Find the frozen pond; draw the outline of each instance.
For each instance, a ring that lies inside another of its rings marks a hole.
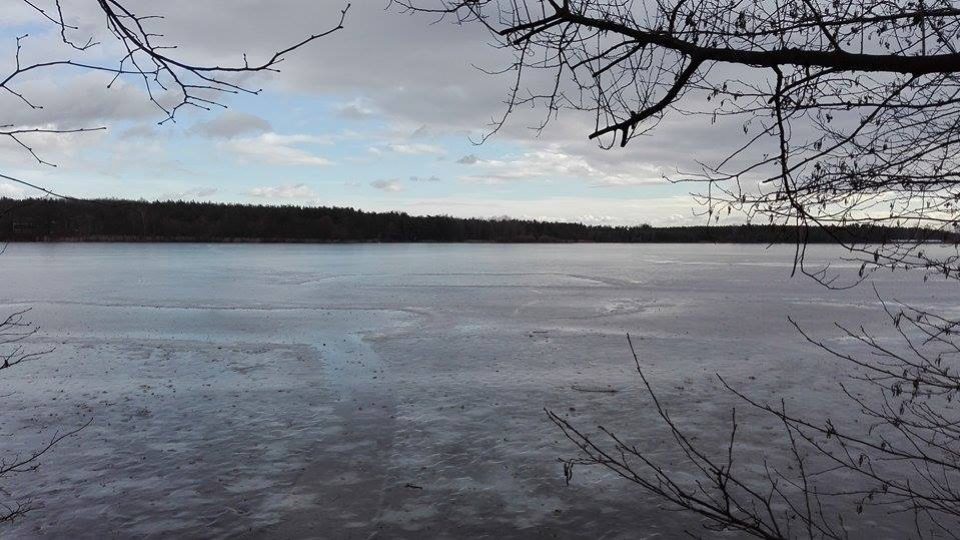
[[[836,408],[839,365],[809,347],[786,320],[789,314],[818,338],[837,338],[834,321],[869,324],[882,320],[872,286],[830,292],[806,278],[790,278],[791,247],[691,245],[11,245],[0,258],[3,280],[0,302],[5,311],[28,306],[43,332],[35,347],[56,346],[52,354],[0,376],[2,423],[5,449],[27,448],[93,417],[91,425],[44,457],[41,469],[1,485],[16,494],[32,496],[39,508],[2,532],[17,537],[220,536],[369,538],[475,536],[674,538],[687,528],[703,533],[688,515],[665,511],[636,487],[597,471],[580,471],[568,487],[556,458],[576,453],[542,412],[547,406],[590,428],[601,422],[641,441],[664,439],[633,369],[624,334],[633,334],[645,367],[680,422],[722,446],[732,398],[717,387],[716,372],[761,398],[785,395],[812,413]],[[960,304],[956,286],[886,272],[873,280],[880,292],[914,304],[953,309]],[[743,440],[762,455],[764,434],[755,430]],[[612,387],[617,393],[584,392],[573,388]],[[895,531],[872,528],[871,537],[896,537]],[[821,249],[817,257],[835,257],[839,251]]]

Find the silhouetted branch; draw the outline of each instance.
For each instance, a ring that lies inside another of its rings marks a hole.
[[[520,92],[518,82],[508,99],[508,114],[520,105],[542,106],[548,121],[560,108],[592,113],[597,127],[587,134],[607,148],[649,133],[666,114],[682,114],[711,124],[720,119],[740,121],[746,141],[715,163],[698,162],[700,170],[681,173],[671,180],[708,186],[698,196],[704,218],[715,223],[728,214],[750,222],[818,228],[828,225],[897,226],[954,233],[960,226],[956,200],[960,195],[960,171],[955,157],[960,138],[960,9],[947,0],[906,4],[874,0],[802,0],[774,1],[658,0],[641,5],[629,1],[393,0],[405,10],[430,13],[462,23],[486,25],[502,47],[517,50],[512,69],[532,87],[543,80],[529,73],[550,71],[550,87]],[[849,249],[849,258],[864,263],[863,276],[878,268],[921,269],[950,277],[960,276],[957,249],[927,250],[917,236],[876,246],[837,241]],[[831,287],[851,286],[826,268],[806,266],[803,248],[797,249],[797,269]],[[802,246],[806,234],[795,239]]]
[[[549,119],[561,108],[593,114],[596,127],[589,134],[606,149],[651,132],[667,114],[740,123],[744,140],[714,163],[698,160],[699,169],[672,179],[706,187],[697,199],[709,224],[734,213],[749,223],[779,225],[797,233],[794,269],[833,289],[855,286],[877,269],[918,270],[929,275],[960,280],[960,253],[952,236],[960,229],[960,53],[960,9],[947,0],[901,3],[878,0],[789,0],[783,1],[657,0],[641,3],[624,0],[394,0],[405,9],[488,27],[501,47],[517,50],[512,68],[520,75],[537,69],[552,74],[546,90],[512,91],[507,113],[520,105],[541,106]],[[960,389],[960,344],[955,336],[960,323],[952,316],[880,301],[900,341],[893,344],[864,330],[841,327],[844,348],[801,333],[822,351],[849,364],[854,378],[840,386],[856,417],[870,424],[841,426],[828,419],[811,420],[787,408],[786,402],[764,403],[719,380],[752,410],[774,418],[782,428],[780,463],[765,463],[761,475],[734,467],[738,424],[734,414],[726,456],[708,454],[672,420],[634,357],[641,380],[686,467],[675,471],[601,426],[599,436],[590,435],[548,410],[549,417],[582,452],[579,458],[563,461],[568,481],[576,465],[599,465],[717,526],[733,528],[760,538],[846,538],[848,529],[843,510],[912,514],[916,536],[958,536],[960,529],[960,421],[952,404]],[[806,245],[814,234],[825,234],[847,250],[841,259],[856,262],[860,269],[846,280],[827,265],[808,267]],[[910,233],[873,243],[837,234],[849,225],[868,231],[892,226]]]
[[[133,78],[139,81],[148,99],[162,114],[159,124],[174,122],[179,111],[185,107],[207,110],[226,107],[221,98],[235,94],[259,94],[261,90],[236,81],[239,76],[261,72],[276,72],[287,55],[316,41],[343,29],[350,3],[341,10],[337,22],[328,29],[305,37],[269,55],[262,61],[250,63],[244,53],[242,63],[235,65],[211,65],[188,62],[172,53],[177,45],[163,42],[163,35],[153,29],[163,17],[138,14],[123,0],[97,0],[98,11],[110,35],[124,52],[114,63],[101,63],[65,58],[56,58],[33,62],[23,62],[21,53],[28,35],[17,36],[14,68],[5,74],[0,74],[0,90],[12,95],[28,110],[43,110],[43,104],[35,102],[17,88],[20,80],[41,71],[64,67],[113,75],[108,88],[121,78]],[[42,22],[54,25],[59,31],[62,41],[78,54],[86,53],[101,44],[91,36],[76,40],[71,36],[80,29],[65,22],[60,0],[20,0],[38,14]],[[104,130],[105,126],[83,127],[41,127],[10,124],[0,125],[0,135],[14,142],[42,165],[54,165],[41,157],[27,141],[32,134],[68,134]]]
[[[550,410],[546,414],[580,450],[581,457],[561,460],[568,483],[576,466],[602,466],[672,504],[701,516],[714,526],[737,529],[759,538],[846,538],[852,517],[844,517],[843,508],[852,508],[857,516],[870,507],[889,516],[913,512],[915,533],[921,538],[943,536],[956,538],[960,525],[960,418],[950,405],[960,392],[960,345],[947,337],[957,324],[903,305],[882,304],[903,339],[900,349],[885,345],[864,330],[851,331],[841,327],[846,336],[867,347],[869,361],[802,334],[820,349],[856,367],[852,379],[876,391],[870,396],[841,384],[842,391],[855,407],[855,414],[869,423],[841,425],[829,419],[812,420],[789,411],[783,398],[775,405],[756,400],[717,376],[724,387],[753,409],[774,418],[782,426],[784,453],[766,455],[779,458],[780,464],[764,463],[764,473],[734,467],[738,426],[736,408],[732,411],[730,435],[724,456],[710,455],[672,419],[644,372],[631,340],[627,337],[637,370],[659,418],[671,433],[675,448],[686,458],[687,467],[658,463],[650,454],[603,427],[597,427],[607,440],[599,442]]]
[[[242,63],[234,65],[211,65],[189,62],[174,53],[176,44],[166,43],[155,27],[162,18],[136,13],[125,0],[97,0],[96,5],[103,25],[122,50],[122,56],[111,61],[84,60],[82,56],[101,44],[92,36],[76,37],[79,27],[67,23],[60,0],[19,0],[36,14],[40,23],[53,25],[57,30],[61,41],[69,47],[72,54],[82,58],[49,58],[36,61],[24,61],[23,51],[28,35],[17,36],[12,68],[0,74],[0,91],[14,97],[17,104],[29,111],[40,111],[45,105],[32,99],[19,86],[24,80],[43,72],[63,68],[113,75],[108,88],[122,78],[132,78],[139,81],[147,97],[163,114],[159,124],[175,122],[178,112],[186,106],[207,110],[216,107],[226,107],[222,98],[236,93],[257,94],[261,91],[238,82],[243,75],[276,71],[287,55],[343,28],[350,4],[346,4],[334,25],[325,30],[305,37],[269,55],[262,61],[250,63],[244,53]],[[11,314],[0,322],[0,372],[53,352],[52,349],[34,349],[28,342],[39,330],[24,318],[29,308]],[[29,125],[22,122],[4,122],[0,117],[0,138],[8,141],[31,157],[39,165],[56,166],[40,156],[31,140],[37,136],[76,134],[107,129],[102,126]],[[39,459],[58,443],[75,434],[90,424],[92,418],[82,426],[64,433],[56,433],[41,447],[27,454],[0,458],[0,479],[36,470]],[[0,523],[14,519],[32,509],[30,502],[4,492],[14,501],[0,502]],[[73,199],[32,182],[0,172],[0,178],[58,198]]]
[[[39,349],[29,346],[29,340],[37,334],[39,328],[25,318],[30,311],[29,307],[12,313],[0,321],[0,372],[51,353],[54,349]],[[25,454],[16,454],[0,457],[0,480],[15,475],[35,471],[39,466],[39,459],[61,441],[78,433],[92,422],[92,417],[83,425],[63,433],[57,432],[43,445]],[[15,519],[33,509],[31,500],[1,491],[9,499],[0,501],[0,523]]]

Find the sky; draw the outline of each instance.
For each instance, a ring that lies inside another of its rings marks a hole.
[[[226,109],[183,111],[174,123],[156,124],[165,117],[148,99],[136,78],[122,79],[107,89],[111,76],[74,69],[41,70],[18,81],[16,88],[44,109],[31,109],[9,94],[0,95],[0,124],[36,127],[107,127],[93,133],[29,136],[28,142],[42,158],[57,167],[41,165],[11,141],[0,141],[0,172],[73,196],[277,204],[349,206],[369,210],[476,217],[508,217],[620,225],[703,224],[687,185],[665,181],[716,153],[723,130],[669,115],[653,134],[622,148],[603,150],[587,139],[592,119],[563,112],[540,133],[531,128],[543,120],[543,110],[517,110],[503,129],[479,143],[503,113],[512,78],[485,73],[510,65],[512,51],[495,48],[485,29],[437,21],[430,16],[402,14],[385,0],[360,0],[350,8],[343,30],[287,55],[279,73],[260,74],[244,83],[264,90],[258,95],[226,96]],[[184,58],[211,64],[240,63],[244,54],[261,59],[305,36],[334,26],[345,3],[337,0],[228,0],[148,2],[137,0],[128,4],[165,17],[151,22]],[[81,54],[62,45],[58,30],[23,3],[0,14],[0,66],[8,73],[16,56],[16,36],[23,35],[22,61],[70,57],[108,64],[118,58],[102,30],[103,20],[91,1],[65,4],[67,20],[84,32],[103,38],[104,44]],[[0,195],[31,196],[28,188],[0,181]]]

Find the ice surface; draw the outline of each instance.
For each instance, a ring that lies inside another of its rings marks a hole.
[[[339,538],[505,536],[672,538],[699,525],[687,515],[662,510],[657,500],[599,471],[578,473],[568,488],[556,459],[575,451],[544,415],[544,406],[564,413],[589,430],[601,421],[670,462],[676,461],[633,371],[624,335],[632,333],[646,369],[676,418],[710,448],[723,449],[732,397],[717,387],[716,372],[761,399],[783,396],[809,414],[836,414],[846,406],[835,383],[844,368],[809,347],[787,322],[788,314],[818,338],[837,338],[834,321],[868,325],[883,320],[871,286],[831,292],[804,278],[789,279],[793,250],[787,247],[690,245],[44,245],[14,244],[0,259],[4,280],[0,303],[7,310],[30,305],[43,332],[35,347],[56,346],[56,352],[0,376],[5,450],[26,450],[93,417],[91,425],[44,457],[42,468],[1,486],[17,495],[31,496],[41,507],[3,532],[17,537],[200,536],[334,537]],[[905,302],[956,310],[960,296],[953,285],[885,272],[873,280],[881,292]],[[756,418],[741,439],[742,452],[757,459],[778,451],[770,446],[771,426]],[[867,518],[853,524],[854,536],[897,537],[897,522],[878,527]],[[835,259],[840,251],[821,248],[814,256]]]

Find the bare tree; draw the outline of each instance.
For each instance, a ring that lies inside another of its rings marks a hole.
[[[960,9],[951,1],[813,0],[394,0],[406,10],[431,13],[459,24],[485,24],[502,47],[514,50],[514,81],[501,125],[519,105],[540,106],[545,112],[541,130],[563,109],[591,113],[595,123],[589,137],[608,149],[653,131],[667,114],[740,126],[743,138],[721,158],[670,180],[695,184],[705,217],[712,222],[735,212],[748,222],[797,225],[795,268],[830,287],[851,287],[879,268],[920,271],[953,279],[960,277],[957,245],[931,245],[926,241],[954,237],[960,223],[960,165],[956,158],[960,135]],[[654,453],[605,428],[593,436],[552,411],[546,412],[582,453],[563,463],[569,481],[576,466],[595,465],[607,468],[665,501],[702,516],[716,529],[734,529],[761,538],[847,538],[850,515],[878,511],[880,516],[910,515],[917,536],[960,536],[960,421],[953,403],[960,389],[960,320],[879,299],[901,343],[880,339],[865,329],[838,328],[852,348],[841,349],[803,333],[816,347],[849,364],[851,379],[840,386],[861,422],[847,427],[789,410],[785,401],[764,403],[720,381],[753,411],[768,415],[780,424],[784,452],[757,477],[736,461],[738,424],[735,411],[725,452],[711,452],[682,430],[653,389],[634,350],[637,369],[657,412],[687,466],[679,470],[657,460]],[[812,226],[831,232],[830,224],[848,228],[894,226],[909,229],[911,234],[878,246],[858,242],[856,234],[834,238],[861,267],[852,282],[842,282],[826,266],[807,267],[805,237]]]
[[[184,109],[192,108],[208,111],[214,108],[226,108],[225,98],[238,94],[258,94],[262,90],[248,85],[249,76],[266,72],[276,72],[286,56],[343,28],[350,4],[346,4],[333,25],[251,62],[245,53],[238,53],[238,63],[234,65],[208,65],[191,62],[178,52],[177,44],[167,41],[162,33],[163,17],[139,13],[126,0],[97,0],[81,4],[62,5],[60,0],[20,0],[20,4],[36,15],[36,23],[51,25],[63,46],[64,56],[25,61],[23,51],[30,43],[28,35],[16,36],[12,67],[4,73],[0,72],[0,90],[13,97],[28,111],[40,111],[45,105],[33,99],[19,87],[23,80],[42,72],[63,69],[103,73],[108,77],[108,88],[123,78],[134,81],[142,88],[145,98],[157,108],[160,125],[175,122]],[[0,371],[6,370],[49,353],[53,350],[33,350],[27,344],[37,332],[37,327],[25,319],[28,309],[12,313],[0,323]],[[33,158],[38,166],[55,167],[35,150],[30,138],[44,134],[81,134],[86,132],[105,130],[108,126],[73,126],[57,124],[47,127],[39,127],[22,123],[4,122],[0,111],[0,138],[10,141]],[[75,434],[91,422],[92,417],[85,425],[63,433],[57,432],[40,447],[28,453],[0,458],[0,479],[36,469],[40,457],[65,438]],[[99,42],[94,36],[82,34],[79,25],[73,23],[71,9],[99,18],[110,42]],[[0,501],[0,523],[14,519],[31,509],[31,502],[3,492],[9,500]],[[0,168],[0,177],[54,197],[66,197],[27,180],[11,176]],[[101,61],[104,51],[120,51],[112,61]]]
[[[487,26],[503,47],[515,50],[515,79],[504,119],[520,105],[539,106],[546,112],[542,129],[561,109],[591,112],[596,127],[587,135],[605,147],[622,146],[652,131],[667,114],[700,117],[703,122],[738,120],[744,140],[716,163],[699,163],[700,168],[670,180],[707,183],[700,193],[706,215],[713,219],[738,210],[753,222],[805,225],[889,225],[917,227],[911,242],[894,242],[878,250],[836,238],[864,261],[864,272],[886,266],[920,268],[956,277],[960,260],[955,254],[921,249],[915,240],[935,237],[933,229],[956,231],[957,170],[954,156],[960,119],[960,9],[947,1],[894,3],[877,0],[816,1],[812,0],[653,0],[646,2],[627,0],[394,0],[407,10],[434,13],[462,24],[477,23]],[[828,283],[831,277],[813,268],[809,273]],[[530,73],[546,71],[550,77],[533,77]]]
[[[37,334],[39,328],[26,318],[30,308],[13,312],[0,322],[0,371],[6,370],[28,361],[39,358],[50,353],[52,349],[40,349],[30,346],[29,339]],[[64,439],[76,434],[92,422],[91,417],[87,422],[74,429],[64,432],[57,431],[41,446],[25,454],[16,454],[0,457],[0,479],[37,470],[39,458]],[[10,499],[0,501],[0,524],[18,518],[33,508],[32,501],[3,491],[4,495],[9,495]]]
[[[278,71],[286,56],[342,29],[350,7],[348,3],[340,12],[338,21],[328,29],[305,37],[256,61],[250,61],[245,53],[238,53],[240,62],[235,65],[207,65],[190,62],[178,53],[177,44],[166,41],[162,29],[163,17],[135,12],[127,0],[95,0],[95,14],[100,17],[112,41],[110,50],[118,50],[120,55],[111,63],[86,61],[84,54],[107,45],[88,35],[78,35],[79,27],[71,23],[59,0],[19,0],[37,14],[38,20],[51,25],[58,30],[61,41],[73,55],[68,58],[52,58],[26,63],[21,61],[23,48],[27,45],[29,35],[16,37],[16,49],[13,68],[0,78],[0,89],[18,99],[24,107],[34,110],[43,109],[43,104],[34,101],[17,88],[18,83],[28,75],[59,68],[71,68],[82,71],[105,73],[110,77],[108,88],[123,77],[138,82],[148,100],[155,105],[160,116],[159,124],[175,122],[179,113],[187,107],[208,111],[214,108],[227,108],[223,98],[238,94],[259,94],[261,89],[246,84],[245,78],[253,74]],[[38,155],[27,141],[28,135],[46,133],[76,133],[105,130],[107,126],[59,126],[52,128],[27,127],[9,123],[0,123],[0,135],[13,141],[32,156],[39,165],[53,165]],[[8,176],[2,177],[35,189],[39,187]]]
[[[848,383],[841,384],[842,391],[856,406],[859,421],[845,426],[828,418],[812,420],[788,408],[784,399],[774,404],[759,401],[719,378],[723,386],[754,410],[770,416],[782,429],[782,441],[770,440],[770,447],[782,453],[765,460],[760,475],[753,470],[757,464],[737,457],[739,425],[736,409],[732,409],[728,444],[723,453],[711,452],[675,422],[645,374],[631,341],[629,345],[638,371],[658,416],[667,427],[681,463],[667,463],[618,434],[601,427],[599,437],[591,435],[549,409],[546,414],[581,451],[581,456],[562,460],[568,483],[576,466],[599,466],[610,470],[672,504],[705,518],[707,530],[735,529],[760,538],[850,538],[849,524],[866,510],[875,514],[872,519],[899,519],[910,524],[918,537],[957,537],[960,532],[960,417],[951,405],[960,391],[960,376],[953,373],[958,345],[944,338],[944,329],[955,324],[921,310],[883,303],[893,325],[903,335],[904,347],[886,345],[865,330],[842,329],[854,342],[867,346],[874,357],[869,360],[807,337],[819,347],[856,368],[850,377],[864,384],[854,391]],[[863,385],[873,392],[861,392]]]

